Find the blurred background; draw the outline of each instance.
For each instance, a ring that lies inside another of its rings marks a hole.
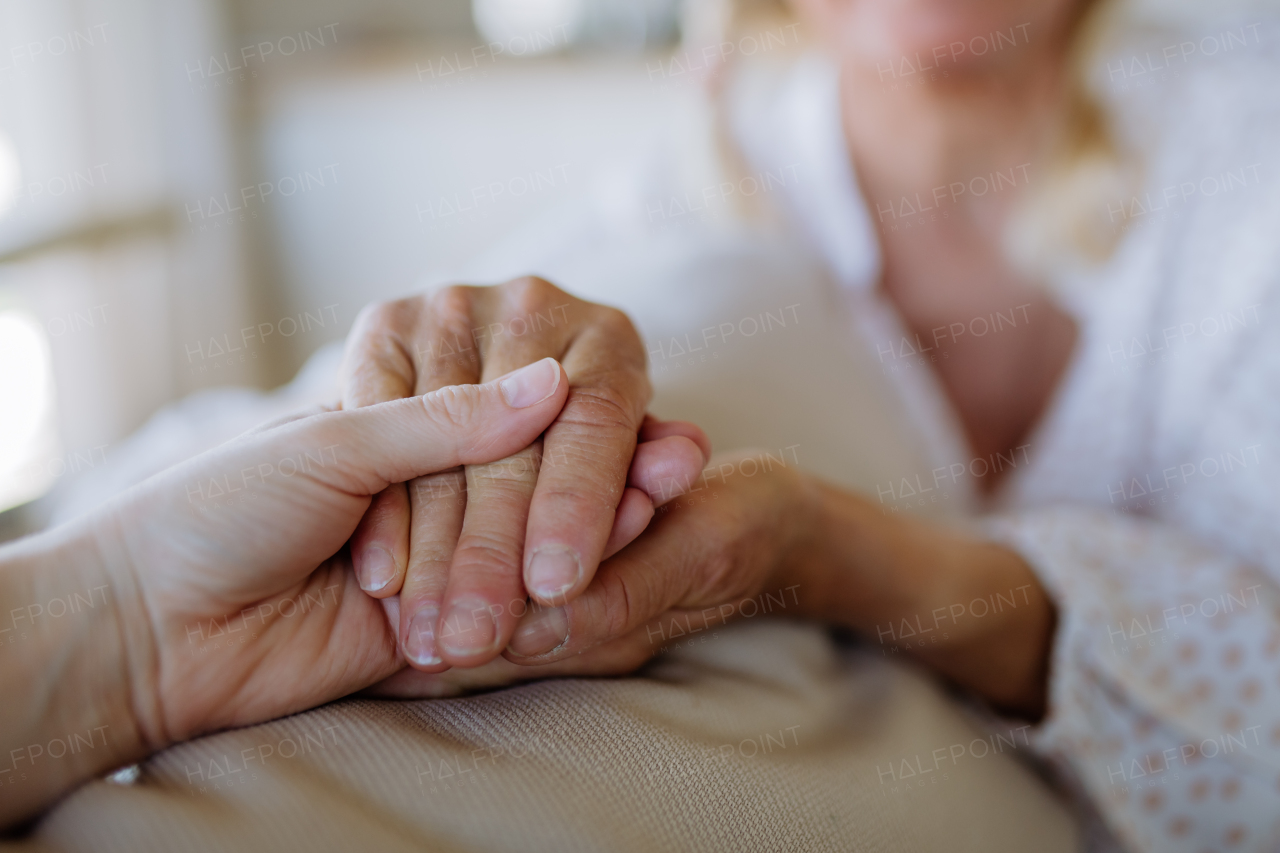
[[[586,186],[604,164],[644,145],[653,128],[697,96],[694,74],[671,73],[681,39],[724,12],[716,0],[9,0],[0,7],[0,540],[38,525],[42,495],[110,458],[113,446],[163,405],[199,389],[227,385],[268,388],[287,380],[315,349],[344,337],[361,306],[449,277],[494,241]]]

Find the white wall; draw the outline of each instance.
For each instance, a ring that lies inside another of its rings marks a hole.
[[[336,184],[277,200],[269,209],[280,261],[281,315],[338,303],[343,326],[300,341],[294,363],[320,342],[338,338],[363,304],[408,292],[423,280],[447,277],[509,231],[559,200],[585,191],[604,163],[628,157],[642,146],[689,92],[650,81],[645,59],[564,58],[503,62],[479,61],[475,70],[454,76],[440,70],[455,54],[467,62],[473,43],[424,45],[387,55],[326,63],[314,73],[295,73],[268,80],[261,108],[262,167],[266,176],[285,176],[335,163]]]

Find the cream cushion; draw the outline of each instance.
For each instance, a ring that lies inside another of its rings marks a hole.
[[[1061,804],[1015,755],[1025,740],[1015,731],[998,738],[976,727],[930,679],[869,653],[838,652],[820,631],[785,622],[752,620],[693,638],[634,678],[548,681],[466,698],[401,702],[351,699],[270,723],[207,737],[169,749],[146,763],[133,786],[96,781],[70,796],[38,825],[30,841],[6,849],[77,851],[300,851],[332,850],[545,851],[1026,851],[1075,850],[1075,826]]]

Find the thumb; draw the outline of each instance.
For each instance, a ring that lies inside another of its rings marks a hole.
[[[448,386],[429,393],[350,410],[336,411],[289,425],[314,434],[305,437],[307,442],[326,441],[337,464],[313,471],[334,486],[353,494],[372,495],[393,484],[462,465],[491,463],[529,446],[556,419],[568,396],[568,379],[558,361],[547,357],[485,384]]]

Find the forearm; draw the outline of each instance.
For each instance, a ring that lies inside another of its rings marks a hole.
[[[0,550],[0,787],[0,829],[31,817],[84,780],[139,759],[144,753],[132,713],[119,606],[114,588],[84,539],[57,532],[34,537]]]
[[[802,590],[802,604],[813,617],[852,628],[883,645],[917,657],[951,679],[983,696],[998,707],[1035,718],[1044,712],[1048,664],[1055,622],[1054,607],[1030,567],[1013,550],[907,516],[887,515],[861,497],[811,481],[806,498],[813,521],[806,545],[792,550],[785,571]]]

